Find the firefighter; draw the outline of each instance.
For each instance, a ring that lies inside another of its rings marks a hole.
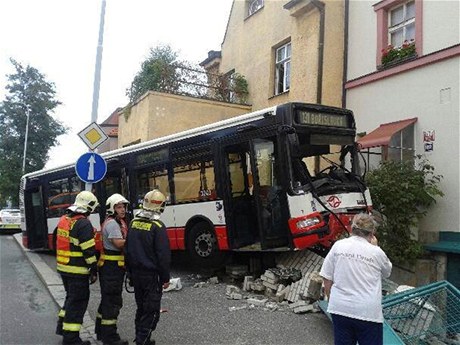
[[[165,197],[159,190],[155,189],[146,194],[143,201],[142,209],[130,223],[125,249],[126,253],[127,272],[131,284],[134,288],[135,298],[137,307],[135,319],[136,345],[152,345],[156,343],[150,339],[151,332],[155,330],[160,317],[160,306],[162,294],[162,289],[169,287],[171,254],[165,225],[160,219],[160,215],[164,211],[165,203]]]
[[[94,194],[88,191],[82,191],[76,197],[74,204],[67,209],[65,214],[60,218],[57,228],[57,243],[56,252],[57,270],[61,276],[66,293],[64,304],[58,315],[58,323],[56,333],[63,336],[63,345],[89,345],[91,341],[82,341],[79,334],[89,300],[90,292],[89,285],[97,281],[97,262],[93,227],[88,217],[96,208],[99,204]]]
[[[128,341],[122,340],[117,332],[117,320],[122,304],[122,291],[125,272],[124,255],[123,250],[128,228],[125,218],[128,204],[128,200],[121,195],[116,193],[110,196],[106,202],[106,212],[107,216],[102,226],[102,235],[103,247],[100,258],[98,262],[100,287],[101,291],[101,301],[99,305],[96,320],[96,325],[95,329],[98,340],[102,340],[104,345],[128,345]]]

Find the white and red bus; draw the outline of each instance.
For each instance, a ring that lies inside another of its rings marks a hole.
[[[211,262],[227,251],[277,251],[310,248],[327,250],[336,239],[350,230],[350,220],[356,213],[367,211],[371,208],[371,198],[359,172],[358,153],[355,141],[356,130],[353,114],[349,110],[313,104],[287,103],[101,154],[107,162],[107,175],[92,187],[101,204],[113,193],[120,193],[129,199],[133,213],[139,206],[145,193],[157,187],[166,195],[167,205],[162,218],[167,227],[171,248],[175,250],[187,250],[193,258],[204,263]],[[20,204],[24,245],[31,249],[52,249],[53,232],[60,217],[85,185],[76,176],[74,164],[56,168],[25,174],[21,181]],[[99,212],[90,216],[94,226],[98,229],[105,214],[105,207],[101,207]]]

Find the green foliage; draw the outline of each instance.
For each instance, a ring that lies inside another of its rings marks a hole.
[[[239,73],[235,73],[232,77],[234,83],[233,88],[239,103],[246,104],[248,95],[249,94],[248,89],[248,83],[245,77]]]
[[[172,48],[168,45],[160,45],[154,48],[151,48],[149,56],[141,65],[141,69],[136,75],[130,87],[127,91],[127,95],[130,99],[130,103],[134,103],[137,99],[150,90],[165,92],[173,92],[179,89],[179,79],[177,70],[178,60],[177,62],[178,53],[172,50]]]
[[[49,149],[57,144],[57,137],[66,133],[67,128],[51,116],[54,110],[60,103],[55,97],[56,91],[53,83],[47,82],[44,76],[36,69],[29,65],[25,67],[15,60],[10,59],[15,69],[15,73],[7,76],[8,80],[6,97],[0,104],[0,204],[5,204],[6,200],[11,200],[14,205],[18,205],[19,184],[22,173],[22,166],[27,116],[29,114],[29,127],[26,157],[25,173],[42,169],[47,162]]]
[[[426,215],[427,209],[436,202],[436,197],[442,197],[443,193],[438,187],[442,176],[435,174],[434,168],[427,160],[417,156],[416,167],[413,162],[400,162],[388,161],[382,162],[379,168],[368,173],[366,180],[372,197],[374,208],[384,215],[384,222],[378,229],[379,244],[395,264],[413,263],[422,253],[422,245],[412,237],[411,231],[417,228],[418,219]]]

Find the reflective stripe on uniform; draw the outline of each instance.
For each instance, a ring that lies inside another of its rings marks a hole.
[[[140,221],[136,221],[136,220],[132,222],[132,227],[137,229],[140,230],[150,231],[151,225],[152,224]]]
[[[67,273],[82,274],[89,274],[89,268],[83,267],[73,266],[65,265],[58,263],[57,264],[57,270],[63,272]]]
[[[110,320],[104,319],[101,320],[101,325],[109,326],[110,325],[116,325],[117,323],[117,319],[112,319]]]
[[[156,221],[153,221],[154,225],[155,223],[160,229],[162,226],[162,224]]]
[[[81,328],[81,324],[75,323],[65,323],[64,321],[63,325],[63,329],[64,331],[68,331],[79,332]]]
[[[96,256],[94,255],[88,258],[85,258],[86,263],[89,265],[91,265],[91,264],[96,262],[97,260]]]
[[[81,249],[84,250],[90,248],[90,247],[95,246],[95,239],[93,238],[89,240],[80,244]]]
[[[124,261],[124,256],[122,255],[110,255],[104,254],[101,256],[104,260],[113,261]]]
[[[57,250],[57,252],[56,252],[58,256],[73,257],[82,257],[83,255],[83,253],[81,252],[69,251],[61,250]]]
[[[66,313],[64,309],[61,309],[58,314],[58,317],[62,317],[63,318],[64,317]]]

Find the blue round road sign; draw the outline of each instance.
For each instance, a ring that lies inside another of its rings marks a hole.
[[[107,165],[104,159],[98,154],[93,152],[89,152],[80,156],[76,163],[75,168],[76,172],[78,176],[83,182],[88,183],[96,183],[103,179],[107,171]]]

